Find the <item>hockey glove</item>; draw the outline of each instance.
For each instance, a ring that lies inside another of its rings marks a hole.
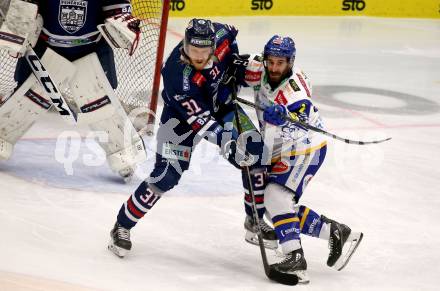
[[[254,164],[254,157],[246,153],[245,150],[238,146],[236,140],[231,140],[227,142],[226,142],[222,148],[222,153],[223,155],[232,165],[238,169],[242,169],[243,166],[249,166],[253,164]]]
[[[104,24],[98,25],[98,29],[109,44],[113,48],[122,48],[128,50],[131,57],[135,51],[139,43],[141,34],[140,25],[140,20],[134,17],[130,14],[126,13],[127,14],[120,14],[106,19]]]
[[[223,83],[227,85],[231,85],[234,81],[236,84],[240,84],[243,79],[244,81],[245,73],[246,69],[249,62],[249,60],[248,60],[250,56],[249,54],[239,55],[235,53],[235,54],[232,55],[232,59],[226,72],[223,78]]]
[[[265,109],[263,115],[263,119],[267,122],[274,125],[278,126],[282,126],[286,124],[286,118],[287,110],[285,106],[277,104],[270,106]]]

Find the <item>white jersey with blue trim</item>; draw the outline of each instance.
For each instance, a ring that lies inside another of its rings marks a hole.
[[[246,71],[245,79],[247,84],[253,87],[256,103],[264,108],[275,104],[279,104],[286,107],[290,116],[312,126],[323,129],[324,125],[317,108],[314,104],[312,98],[312,89],[310,81],[303,71],[299,67],[293,66],[291,76],[285,79],[273,90],[268,82],[268,77],[261,57],[257,56],[250,61]],[[257,111],[260,128],[266,145],[273,150],[272,155],[273,158],[279,157],[281,152],[285,156],[299,155],[312,153],[326,145],[326,138],[321,134],[306,129],[291,122],[287,122],[284,126],[277,126],[266,122],[263,118],[263,112]]]

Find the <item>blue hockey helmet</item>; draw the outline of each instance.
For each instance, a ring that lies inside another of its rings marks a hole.
[[[288,37],[284,37],[277,35],[273,35],[264,47],[263,56],[266,60],[268,56],[285,57],[292,65],[296,54],[295,44],[292,38]]]
[[[214,51],[215,47],[215,30],[211,20],[193,18],[189,23],[185,31],[184,46],[191,45],[197,47],[211,47]]]

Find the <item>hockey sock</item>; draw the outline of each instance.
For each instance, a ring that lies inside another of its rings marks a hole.
[[[300,225],[301,233],[304,234],[314,237],[321,237],[320,234],[322,231],[323,227],[325,224],[321,219],[320,215],[311,209],[305,206],[301,205],[300,204],[298,211],[298,216],[300,220]]]
[[[138,221],[149,211],[160,198],[160,196],[155,194],[148,186],[148,185],[144,180],[130,197],[121,207],[117,217],[117,221],[125,228],[130,229],[135,226]]]
[[[300,240],[300,221],[298,217],[295,213],[287,213],[289,214],[284,214],[273,216],[272,221],[278,238],[284,254],[286,254],[301,247]]]
[[[264,173],[264,169],[255,169],[251,171],[252,188],[255,197],[255,201],[257,209],[258,217],[261,219],[265,213],[264,200],[265,178]],[[242,176],[244,191],[245,192],[244,199],[245,211],[248,216],[253,216],[252,207],[252,198],[249,192],[248,182],[244,171],[242,171]]]

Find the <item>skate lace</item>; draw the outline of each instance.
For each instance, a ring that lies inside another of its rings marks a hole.
[[[272,231],[272,228],[262,219],[258,222],[261,222],[259,223],[260,229],[264,232],[268,232]]]
[[[125,240],[129,240],[130,238],[130,234],[129,230],[122,227],[118,227],[117,232],[119,238]]]
[[[334,250],[333,251],[333,246],[334,242],[332,237],[330,237],[328,242],[328,246],[330,250],[330,256],[333,254]]]
[[[280,264],[280,265],[285,263],[291,260],[292,258],[292,254],[288,254],[283,260],[276,264]]]

